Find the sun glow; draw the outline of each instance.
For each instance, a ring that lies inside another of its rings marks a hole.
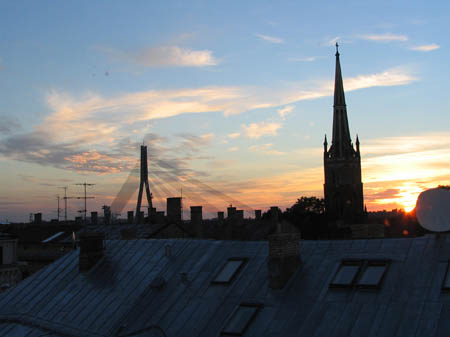
[[[377,199],[374,203],[382,205],[385,204],[397,204],[407,212],[411,211],[415,208],[418,195],[425,189],[421,187],[410,183],[404,183],[403,185],[398,187],[398,192],[394,195],[388,198]]]

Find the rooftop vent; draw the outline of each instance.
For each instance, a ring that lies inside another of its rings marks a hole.
[[[87,271],[99,261],[103,257],[104,253],[104,232],[84,232],[79,235],[80,250],[79,259],[79,267],[80,271]]]

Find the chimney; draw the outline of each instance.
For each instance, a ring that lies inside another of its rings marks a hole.
[[[272,206],[270,209],[270,216],[272,223],[277,224],[279,223],[278,213],[279,209],[277,206]]]
[[[192,206],[190,207],[191,213],[191,224],[192,228],[195,232],[198,238],[203,238],[204,236],[203,225],[202,210],[202,206]]]
[[[35,213],[34,216],[34,223],[37,224],[41,224],[42,222],[42,213]]]
[[[128,211],[127,214],[127,223],[129,224],[133,224],[134,220],[134,212],[132,211]]]
[[[144,221],[144,212],[142,211],[138,211],[136,214],[136,223],[138,224],[142,224]]]
[[[157,211],[156,214],[156,223],[159,224],[164,224],[165,222],[165,212],[163,211]]]
[[[80,233],[79,238],[80,249],[79,258],[79,270],[83,272],[87,271],[99,261],[103,257],[104,253],[104,232],[83,232],[85,233]]]
[[[93,225],[97,225],[98,223],[98,213],[96,211],[92,211],[94,212],[91,212],[91,224]]]
[[[203,221],[202,216],[202,206],[192,206],[190,207],[191,211],[191,223],[194,225],[202,224],[200,223]]]
[[[217,214],[218,216],[218,220],[219,222],[223,222],[224,220],[224,213],[223,211],[219,211]]]
[[[296,271],[301,264],[299,248],[300,233],[285,233],[279,231],[274,234],[269,236],[269,254],[268,265],[269,287],[273,289],[282,289]]]

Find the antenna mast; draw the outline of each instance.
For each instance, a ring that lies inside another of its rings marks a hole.
[[[64,202],[64,221],[67,222],[67,200],[69,199],[78,198],[76,197],[67,197],[67,192],[68,186],[63,186],[65,187],[60,187],[58,188],[64,189],[64,198],[63,196]]]
[[[87,197],[87,186],[93,186],[96,184],[89,184],[85,182],[83,183],[74,184],[77,185],[84,186],[84,196],[82,197],[77,197],[77,199],[84,199],[84,209],[79,211],[80,213],[83,212],[84,214],[84,220],[86,223],[87,213],[87,199],[93,199],[96,197]]]
[[[61,196],[57,195],[57,219],[59,223],[60,217],[60,209],[61,211],[60,204],[60,197]]]

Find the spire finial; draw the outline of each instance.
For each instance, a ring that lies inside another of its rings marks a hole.
[[[336,55],[339,55],[339,53],[338,49],[339,45],[337,41],[335,45],[336,47]]]

